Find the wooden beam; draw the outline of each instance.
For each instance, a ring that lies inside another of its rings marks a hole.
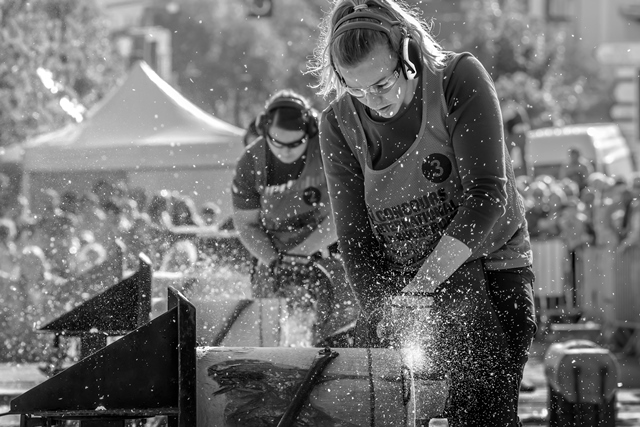
[[[320,425],[369,426],[408,426],[408,420],[425,420],[442,417],[448,390],[445,382],[414,377],[413,383],[399,352],[389,349],[341,348],[336,350],[339,354],[326,368],[299,415],[298,422],[302,425]],[[198,347],[196,380],[197,426],[276,425],[290,403],[318,353],[319,348]],[[413,396],[419,396],[417,403]]]

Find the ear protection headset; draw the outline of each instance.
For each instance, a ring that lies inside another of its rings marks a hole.
[[[382,32],[391,40],[392,31],[394,26],[400,26],[401,22],[397,20],[392,20],[380,14],[372,12],[366,4],[362,4],[354,7],[353,11],[342,18],[334,25],[331,40],[331,44],[340,35],[348,31],[356,29],[367,29]],[[404,77],[408,80],[416,79],[422,70],[422,52],[419,45],[403,27],[403,37],[400,46],[402,51],[398,52],[399,57],[402,62],[402,69]],[[344,84],[343,78],[341,77],[331,59],[331,64],[336,74]]]
[[[317,113],[312,109],[307,108],[304,102],[300,99],[295,97],[286,96],[284,97],[278,97],[267,105],[264,112],[259,115],[256,120],[256,127],[259,133],[264,137],[273,122],[274,114],[277,109],[284,108],[293,108],[300,111],[303,122],[305,125],[305,131],[308,137],[311,138],[315,137],[319,133],[318,126]]]

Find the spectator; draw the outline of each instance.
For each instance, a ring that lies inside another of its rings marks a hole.
[[[146,211],[149,216],[151,223],[155,226],[162,229],[166,229],[171,225],[166,220],[167,216],[164,213],[169,213],[170,207],[170,198],[168,190],[161,190],[161,191],[153,195],[150,201]]]
[[[589,217],[589,221],[591,228],[596,235],[596,239],[593,244],[598,244],[598,233],[596,233],[597,223],[600,219],[601,206],[604,201],[604,195],[605,191],[609,186],[609,182],[614,183],[609,177],[599,172],[594,172],[587,178],[587,185],[580,194],[580,199],[584,204],[584,212]]]
[[[148,215],[139,211],[136,201],[129,198],[123,198],[122,203],[122,215],[123,219],[122,238],[127,249],[126,258],[126,269],[137,269],[139,264],[139,255],[141,252],[150,257],[150,250],[152,246],[151,229],[150,219]]]
[[[535,180],[530,184],[525,201],[526,211],[526,217],[528,228],[531,238],[544,238],[544,221],[549,215],[549,199],[550,191],[548,186],[543,181]]]
[[[3,292],[4,301],[0,309],[0,339],[4,347],[0,355],[0,359],[22,362],[30,362],[40,360],[46,356],[47,347],[42,344],[42,336],[35,331],[39,324],[53,314],[58,315],[71,308],[67,303],[71,294],[65,289],[66,281],[52,273],[44,252],[38,246],[30,246],[23,249],[18,261],[19,269],[19,277],[7,288]]]
[[[129,189],[126,180],[119,179],[114,182],[112,186],[113,190],[112,191],[112,195],[111,199],[117,202],[116,203],[120,204],[124,198],[128,197]]]
[[[526,134],[530,129],[530,120],[525,108],[519,103],[513,100],[509,100],[502,103],[501,107],[504,129],[505,142],[508,147],[510,156],[512,160],[515,174],[524,173],[529,169],[526,163]]]
[[[79,199],[77,193],[70,191],[65,191],[62,195],[60,202],[60,209],[67,214],[76,215],[79,213]]]
[[[568,202],[571,200],[575,201],[579,200],[580,194],[580,190],[576,182],[568,178],[563,178],[558,181],[557,184],[564,193]]]
[[[540,237],[547,239],[559,236],[561,232],[560,229],[559,220],[561,213],[567,202],[567,198],[564,192],[559,185],[555,184],[550,186],[547,198],[547,208],[546,215],[538,221],[538,226],[540,229]]]
[[[91,231],[95,239],[95,240],[104,244],[108,238],[108,234],[106,226],[106,215],[100,204],[99,198],[93,192],[86,192],[81,195],[78,203],[77,228],[79,234],[84,231]]]
[[[176,272],[180,272],[184,273],[193,269],[198,261],[198,250],[194,243],[188,240],[179,240],[173,244],[164,256],[159,271]]]
[[[77,276],[85,274],[91,270],[107,261],[107,252],[103,245],[96,242],[92,242],[81,247],[77,254],[76,269]]]
[[[169,200],[169,191],[163,190],[152,196],[147,209],[147,213],[149,217],[149,233],[151,246],[149,255],[155,267],[159,267],[162,261],[163,256],[170,246],[170,235],[169,230],[171,226],[170,220],[169,209],[170,205]]]
[[[52,189],[47,189],[44,193],[46,197],[43,203],[43,214],[37,223],[36,234],[40,246],[43,250],[47,259],[50,263],[52,272],[62,277],[69,277],[73,269],[72,264],[73,260],[72,255],[76,253],[78,242],[75,235],[77,223],[77,218],[73,215],[68,214],[60,209],[60,198],[58,192]]]
[[[115,190],[113,184],[106,180],[102,179],[95,182],[92,188],[92,192],[98,197],[98,202],[100,207],[104,209],[104,208],[113,198],[115,194]]]
[[[128,197],[136,202],[137,209],[140,213],[144,213],[146,211],[148,199],[147,201],[147,194],[145,189],[141,187],[136,187],[131,189],[130,189],[128,193]]]
[[[588,177],[594,170],[593,166],[589,160],[584,157],[578,148],[570,148],[568,151],[568,159],[561,165],[559,177],[562,178],[568,178],[577,183],[579,190],[582,191],[586,186]]]
[[[35,222],[31,223],[23,224],[17,231],[17,235],[15,241],[17,249],[17,253],[20,253],[25,247],[30,246],[37,246],[41,244],[41,243],[38,237],[37,228],[37,224]]]
[[[629,207],[626,211],[625,219],[626,233],[622,241],[619,246],[619,250],[623,251],[631,247],[637,247],[640,243],[640,174],[633,177],[630,190],[632,198]]]
[[[13,197],[11,189],[11,179],[7,174],[0,172],[0,217],[6,217],[8,214],[7,210],[12,205],[11,201]]]
[[[601,222],[602,227],[601,231],[602,239],[604,244],[614,247],[618,246],[624,239],[628,231],[625,219],[629,219],[629,213],[633,199],[633,195],[625,181],[621,179],[617,179],[608,191],[603,203],[601,207],[602,211]]]
[[[53,272],[44,252],[42,249],[36,246],[28,246],[23,249],[19,258],[20,283],[19,288],[23,289],[25,296],[27,295],[26,304],[29,305],[37,312],[44,314],[45,307],[49,309],[60,310],[62,306],[73,295],[65,295],[64,288],[66,281],[62,278]]]
[[[106,217],[105,225],[106,223],[108,237],[105,246],[109,252],[114,243],[119,240],[123,242],[123,235],[126,231],[126,227],[128,226],[127,221],[123,218],[121,206],[114,200],[111,200],[104,205],[104,209]],[[108,257],[112,257],[110,253]]]
[[[201,217],[204,221],[205,225],[210,226],[216,225],[222,212],[220,208],[216,203],[212,202],[207,202],[202,206],[201,211]]]
[[[16,242],[17,230],[13,220],[6,218],[0,218],[0,277],[7,279],[12,279],[16,278],[19,270],[17,262],[18,258]]]
[[[581,203],[573,199],[567,201],[559,216],[557,224],[560,232],[560,236],[567,246],[568,252],[573,252],[585,245],[593,243],[593,236],[590,229],[588,216],[583,211]]]
[[[193,199],[187,196],[182,196],[177,193],[172,197],[173,201],[171,209],[169,213],[170,217],[169,219],[172,227],[183,226],[204,226],[204,222],[198,212]]]
[[[28,198],[22,195],[17,195],[8,206],[6,206],[4,217],[13,220],[16,226],[18,233],[22,227],[29,224],[33,224],[37,221],[30,210],[30,204]]]

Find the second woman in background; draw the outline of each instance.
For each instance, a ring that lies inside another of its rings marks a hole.
[[[280,296],[288,298],[293,303],[305,305],[317,304],[316,336],[311,340],[317,343],[330,332],[329,318],[333,310],[334,295],[330,281],[314,268],[315,261],[321,258],[328,258],[337,238],[331,213],[327,188],[319,146],[317,118],[307,99],[290,90],[281,90],[269,100],[263,113],[258,117],[256,127],[260,136],[246,148],[238,162],[232,188],[232,198],[234,213],[234,224],[244,245],[258,261],[252,280],[253,296],[257,298]]]

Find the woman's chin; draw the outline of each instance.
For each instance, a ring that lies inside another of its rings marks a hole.
[[[394,106],[395,105],[390,105],[381,109],[375,110],[377,115],[381,118],[389,118],[393,117],[396,113]]]

